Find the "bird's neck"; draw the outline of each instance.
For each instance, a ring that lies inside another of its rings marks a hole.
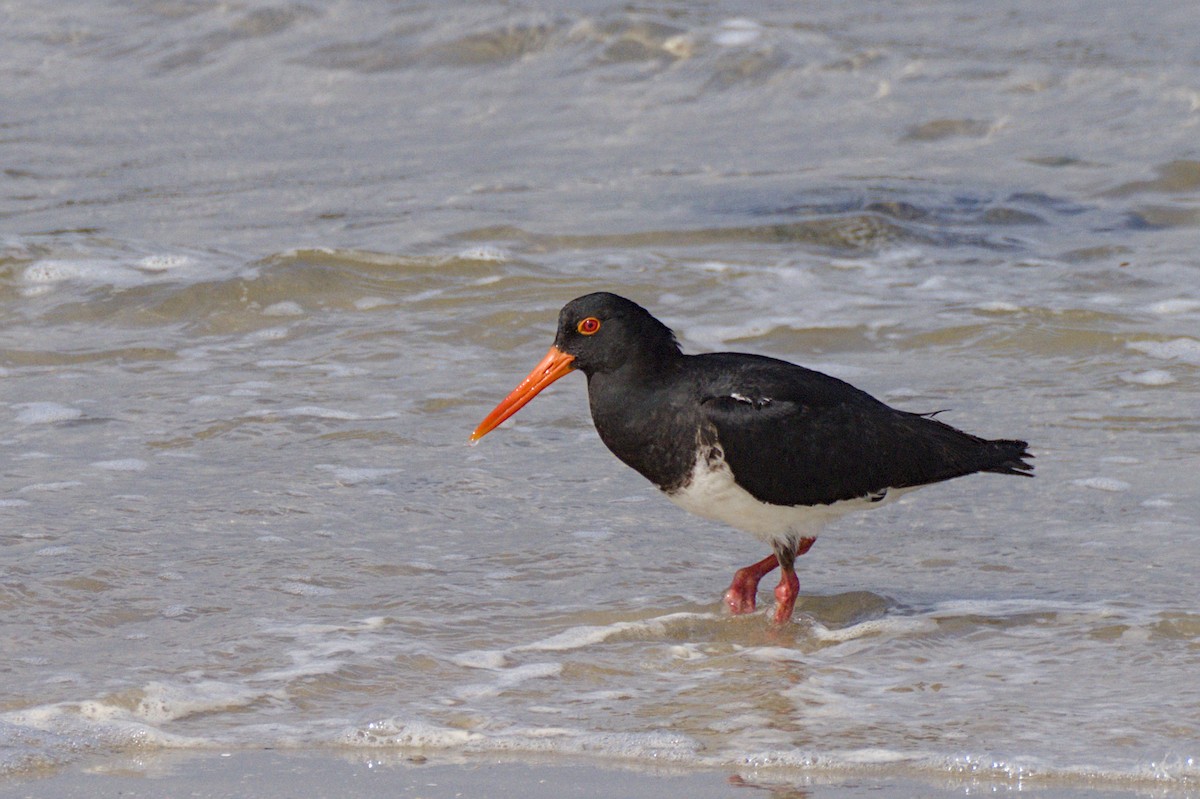
[[[653,369],[637,369],[627,365],[613,371],[588,376],[589,403],[595,427],[605,445],[622,461],[665,490],[677,487],[690,475],[695,458],[695,442],[699,421],[689,409],[695,406],[686,401],[688,382],[678,379],[685,356],[677,356],[657,363]]]

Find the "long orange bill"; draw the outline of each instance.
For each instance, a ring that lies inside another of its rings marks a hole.
[[[545,357],[515,389],[484,419],[470,436],[470,443],[474,444],[485,435],[513,415],[545,388],[574,369],[574,357],[552,346]]]

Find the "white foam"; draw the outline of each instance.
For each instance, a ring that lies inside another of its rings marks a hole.
[[[473,650],[455,655],[450,658],[451,662],[457,665],[469,668],[492,670],[506,667],[508,663],[508,657],[503,651],[493,650]]]
[[[127,458],[101,461],[97,461],[90,464],[93,468],[110,471],[142,471],[148,468],[149,464],[143,460],[135,458]]]
[[[194,357],[184,357],[183,359],[172,362],[168,364],[164,367],[167,371],[179,373],[199,373],[207,371],[213,366],[210,362]]]
[[[147,256],[133,262],[122,256],[112,258],[44,259],[29,265],[21,273],[21,291],[24,296],[41,296],[57,289],[64,284],[105,285],[121,288],[143,285],[150,281],[166,279],[179,279],[179,273],[188,270],[197,264],[196,260],[187,255],[158,254]]]
[[[83,275],[87,267],[84,262],[75,262],[55,260],[43,260],[27,266],[21,274],[22,281],[28,284],[52,284],[79,278]]]
[[[1000,301],[990,301],[977,304],[976,308],[981,311],[989,313],[1014,313],[1020,311],[1020,306],[1010,302]]]
[[[1127,347],[1144,353],[1153,358],[1165,360],[1177,360],[1187,363],[1200,365],[1200,340],[1185,337],[1182,337],[1167,341],[1136,341],[1127,343]]]
[[[292,664],[250,675],[247,679],[255,685],[274,685],[335,673],[349,662],[359,662],[386,640],[381,636],[372,634],[384,629],[389,623],[388,617],[369,617],[359,621],[341,625],[317,624],[294,624],[264,627],[264,634],[274,635],[298,644],[285,652]],[[291,586],[306,593],[311,589],[329,591],[302,578],[292,578]]]
[[[600,755],[628,760],[696,762],[696,755],[703,747],[686,735],[670,732],[645,732],[641,733],[593,732],[561,726],[537,725],[515,725],[504,727],[494,724],[479,730],[444,727],[417,719],[387,718],[342,731],[333,741],[341,745],[375,747],[417,747],[482,752],[543,752]]]
[[[495,679],[490,682],[459,686],[454,692],[456,697],[462,699],[476,699],[497,696],[508,690],[529,680],[560,676],[564,664],[555,662],[542,662],[522,665],[495,671]]]
[[[40,491],[45,492],[58,492],[72,489],[84,485],[81,481],[68,480],[64,481],[41,483],[30,484],[19,489],[19,493],[23,493]]]
[[[570,628],[550,637],[528,644],[513,648],[518,651],[526,650],[537,651],[568,651],[582,648],[602,642],[630,627],[634,624],[626,622],[605,626],[595,626],[589,625]]]
[[[699,648],[697,644],[677,644],[668,647],[668,651],[671,657],[680,660],[699,660],[704,659],[709,656]]]
[[[247,686],[214,680],[202,680],[194,683],[172,684],[155,681],[148,684],[142,689],[142,697],[134,709],[134,715],[155,724],[176,720],[196,714],[227,710],[248,706],[266,696],[273,696],[278,694],[253,689]]]
[[[744,650],[742,654],[749,659],[758,661],[774,663],[802,662],[808,660],[811,655],[801,650],[788,647],[769,646],[765,647],[754,647]]]
[[[330,464],[319,464],[314,467],[321,471],[330,472],[337,481],[345,485],[354,485],[362,483],[378,482],[390,475],[402,471],[396,468],[380,468],[352,467]]]
[[[15,418],[18,423],[27,424],[47,424],[75,420],[83,417],[83,410],[53,402],[33,402],[31,403],[21,403],[14,406],[22,409]]]
[[[293,416],[303,416],[334,420],[351,421],[361,420],[361,416],[352,412],[316,406],[301,406],[279,411],[280,415]]]
[[[1147,308],[1152,313],[1160,315],[1171,315],[1188,313],[1200,310],[1200,300],[1181,298],[1172,298],[1154,303]]]
[[[931,631],[936,628],[936,623],[932,618],[918,617],[890,617],[878,619],[871,619],[840,628],[829,628],[819,623],[814,623],[809,634],[818,641],[832,643],[841,643],[867,637],[874,637],[886,634],[897,635],[907,635]]]
[[[239,384],[228,392],[228,396],[234,397],[255,396],[261,396],[264,391],[270,391],[274,388],[274,384],[268,381],[245,381]]]
[[[1035,766],[1033,762],[1025,763],[1014,762],[991,756],[962,755],[947,762],[947,770],[953,773],[968,774],[994,778],[999,777],[1005,780],[1019,780],[1030,775],[1043,772],[1048,770],[1041,766]]]
[[[285,327],[272,327],[255,331],[243,337],[238,347],[246,347],[251,348],[257,346],[259,342],[266,341],[277,341],[285,339],[290,335],[289,329]]]
[[[311,623],[282,625],[264,625],[264,632],[271,634],[292,638],[300,636],[323,636],[333,633],[349,633],[354,634],[383,630],[389,622],[389,617],[383,616],[365,617],[358,621],[345,624],[315,624]]]
[[[911,759],[911,755],[897,750],[875,747],[867,747],[859,749],[846,751],[842,755],[847,762],[862,765],[876,765],[903,762]]]
[[[413,303],[418,303],[429,299],[433,299],[442,296],[446,290],[438,288],[414,293],[403,298],[406,302]]]
[[[335,737],[335,742],[342,745],[393,748],[398,746],[445,749],[459,747],[485,739],[481,733],[463,729],[440,726],[421,721],[396,718],[389,718],[374,721],[364,726],[346,730]]]
[[[297,303],[293,301],[282,301],[269,305],[261,310],[264,316],[279,317],[286,317],[301,316],[305,313],[303,308]]]
[[[278,586],[278,590],[285,593],[297,596],[309,597],[318,596],[330,596],[338,592],[334,589],[302,581],[286,581]]]
[[[501,249],[493,246],[483,245],[481,246],[468,248],[461,251],[456,255],[460,259],[465,260],[500,263],[509,260],[508,255]]]
[[[1015,599],[986,600],[972,599],[949,600],[935,604],[929,609],[929,617],[935,620],[948,617],[967,616],[1005,617],[1025,614],[1051,612],[1096,613],[1096,606],[1087,604],[1075,604],[1059,602],[1051,603],[1037,599]]]
[[[685,612],[680,612],[640,621],[618,622],[605,626],[585,625],[570,628],[550,637],[528,644],[513,647],[512,651],[567,651],[579,649],[602,642],[616,635],[631,631],[661,635],[669,622],[686,619],[711,619],[714,615]]]
[[[105,700],[87,700],[38,706],[0,714],[0,722],[23,728],[47,732],[70,739],[72,747],[77,750],[88,745],[184,747],[205,745],[206,739],[167,733],[150,724],[133,709],[117,700],[113,701]]]
[[[42,548],[34,552],[35,555],[41,557],[56,557],[60,555],[69,554],[74,552],[76,548],[66,545],[52,546]]]
[[[1123,492],[1128,490],[1132,486],[1128,483],[1118,479],[1105,477],[1092,477],[1073,480],[1072,484],[1086,488],[1110,492]]]
[[[169,271],[176,271],[184,267],[190,266],[195,263],[193,258],[183,255],[150,255],[139,260],[135,265],[140,270],[152,273],[161,273]]]
[[[758,22],[743,18],[735,18],[723,21],[719,29],[714,35],[712,39],[715,44],[724,47],[738,47],[750,45],[763,37],[763,27]]]
[[[1161,386],[1170,384],[1176,382],[1176,378],[1169,372],[1165,370],[1154,369],[1136,373],[1121,373],[1119,376],[1121,380],[1129,383],[1150,386]]]

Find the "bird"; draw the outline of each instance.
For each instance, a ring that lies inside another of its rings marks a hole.
[[[1028,442],[1014,439],[989,440],[959,430],[927,414],[895,409],[841,379],[783,360],[756,354],[725,352],[684,355],[672,330],[637,303],[610,292],[594,292],[572,300],[561,309],[554,343],[544,358],[469,436],[472,445],[509,418],[549,385],[576,369],[586,376],[590,413],[600,439],[617,458],[655,484],[673,503],[696,515],[746,531],[771,547],[771,555],[736,572],[723,600],[734,615],[755,612],[759,581],[777,567],[781,569],[772,621],[782,625],[791,619],[800,588],[794,562],[814,544],[822,526],[848,512],[873,507],[915,488],[981,472],[1033,477]]]

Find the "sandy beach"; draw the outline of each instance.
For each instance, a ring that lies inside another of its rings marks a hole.
[[[0,797],[7,799],[94,799],[98,797],[188,797],[192,799],[233,799],[238,796],[268,799],[367,797],[412,797],[416,799],[467,799],[471,797],[520,797],[524,799],[615,799],[663,799],[670,796],[697,799],[772,797],[780,799],[898,799],[902,797],[957,797],[982,794],[1014,793],[1047,799],[1082,799],[1086,797],[1193,796],[1149,784],[1119,788],[1082,784],[1001,783],[949,777],[941,783],[907,777],[817,774],[798,777],[751,770],[741,773],[712,770],[678,769],[560,759],[521,761],[492,758],[470,759],[396,755],[373,759],[360,751],[274,750],[247,750],[228,752],[162,752],[81,762],[57,773],[0,782]]]

